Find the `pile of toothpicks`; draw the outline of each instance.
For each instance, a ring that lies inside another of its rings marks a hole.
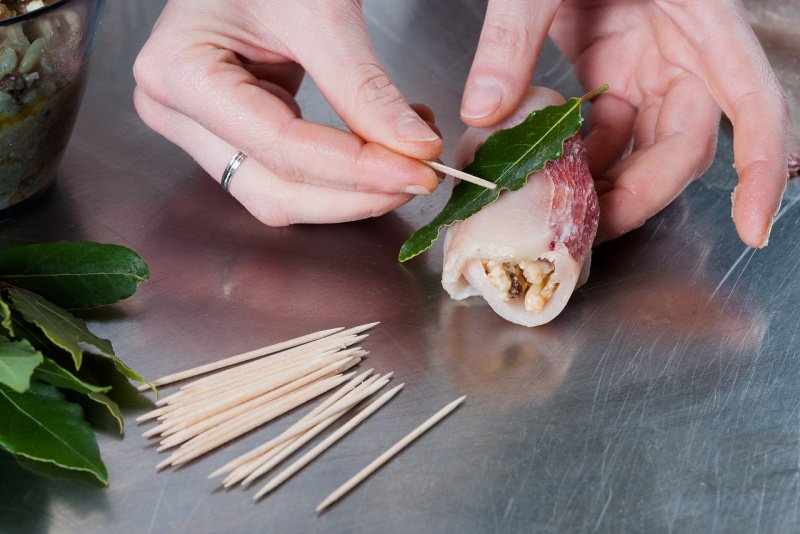
[[[369,336],[365,332],[376,326],[377,322],[346,329],[342,327],[320,331],[163,377],[141,387],[143,391],[152,386],[165,386],[192,379],[176,392],[157,401],[158,407],[136,419],[141,423],[157,421],[158,425],[143,434],[146,438],[159,440],[158,452],[172,450],[172,454],[156,466],[158,470],[187,464],[303,405],[331,391],[330,395],[284,432],[214,471],[208,478],[226,475],[221,484],[227,489],[239,484],[246,488],[272,470],[340,419],[374,396],[390,382],[393,373],[377,374],[371,369],[359,373],[353,369],[369,354],[358,344]],[[405,386],[400,383],[368,403],[342,425],[272,478],[253,497],[257,501],[280,486],[396,396]],[[316,509],[319,513],[343,496],[423,433],[458,407],[466,397],[460,397],[440,410],[329,495]]]

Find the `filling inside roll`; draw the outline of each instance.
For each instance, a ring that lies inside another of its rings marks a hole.
[[[547,259],[540,258],[533,260],[525,260],[517,262],[501,262],[490,260],[485,260],[481,262],[490,284],[497,290],[499,296],[505,301],[512,299],[524,299],[524,306],[526,310],[535,313],[541,312],[552,297],[559,285],[553,276],[555,265]]]

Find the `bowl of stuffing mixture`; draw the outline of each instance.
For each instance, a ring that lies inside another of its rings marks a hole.
[[[58,166],[67,144],[80,104],[95,36],[106,0],[0,0],[0,219],[4,218],[42,193],[54,182]]]

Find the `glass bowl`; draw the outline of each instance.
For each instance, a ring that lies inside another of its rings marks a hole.
[[[59,163],[67,144],[79,108],[95,37],[106,0],[58,0],[38,9],[0,21],[0,220],[48,188],[54,181]],[[0,11],[7,5],[16,4],[21,0],[0,0]]]

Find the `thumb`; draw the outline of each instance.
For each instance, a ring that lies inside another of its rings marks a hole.
[[[529,0],[490,0],[488,6],[478,46],[466,84],[461,107],[461,119],[470,126],[477,127],[492,126],[503,120],[519,106],[530,84],[537,58],[559,5],[560,0],[545,0],[533,2]]]
[[[380,63],[370,40],[360,8],[360,2],[327,3],[335,12],[329,17],[317,16],[317,20],[337,21],[314,31],[309,40],[296,51],[296,56],[330,104],[351,130],[365,140],[377,143],[409,157],[420,159],[434,159],[439,156],[442,146],[441,138],[409,105]]]

